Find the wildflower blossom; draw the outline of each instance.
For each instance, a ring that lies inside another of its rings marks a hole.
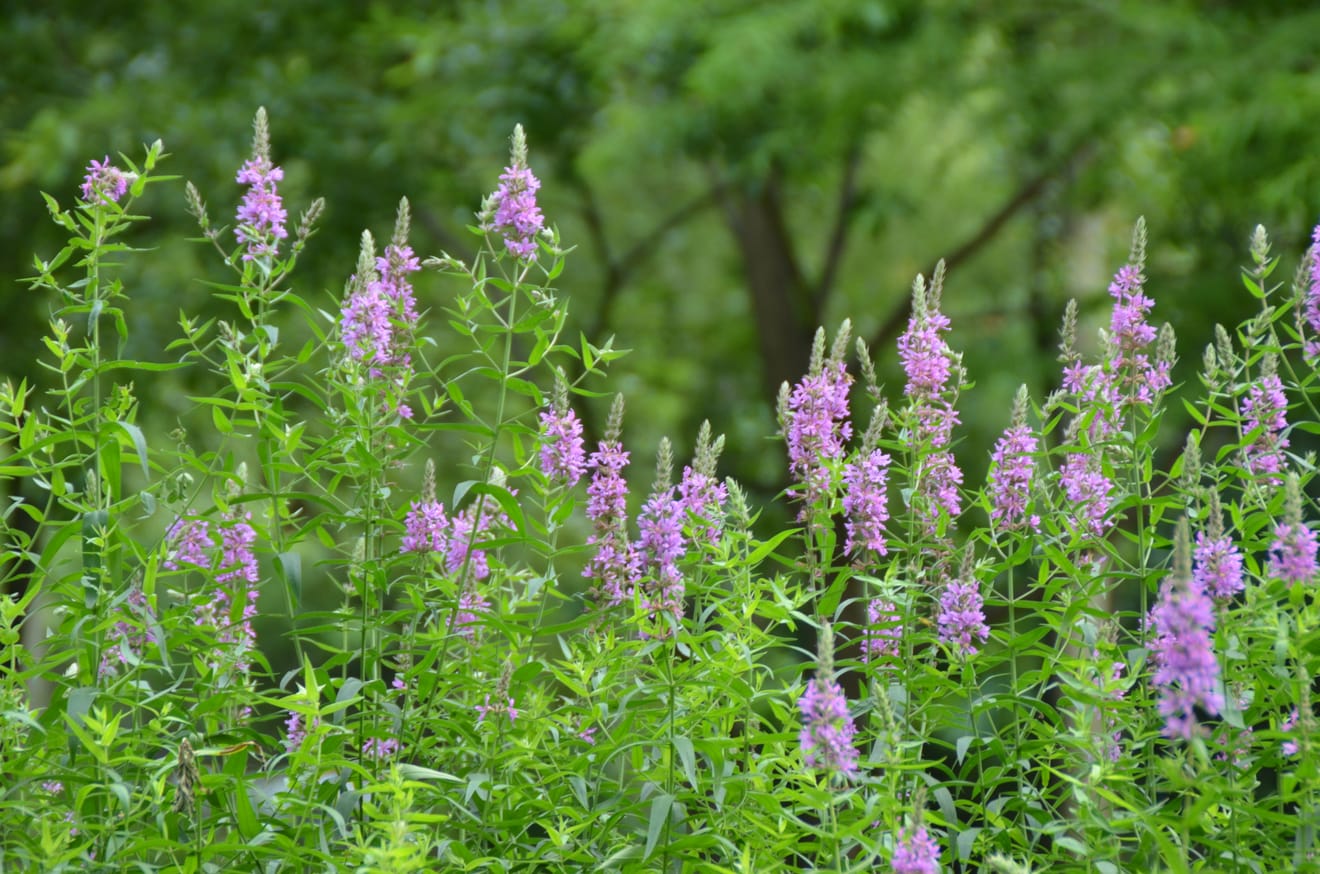
[[[593,522],[594,531],[586,543],[596,548],[583,571],[584,576],[593,579],[595,592],[609,605],[617,605],[631,598],[634,584],[639,572],[639,560],[628,538],[627,484],[621,473],[629,462],[629,454],[619,442],[623,410],[622,396],[616,396],[605,436],[587,463],[593,474],[588,489],[587,518]]]
[[[907,328],[898,341],[899,356],[906,376],[904,392],[909,399],[908,412],[909,441],[915,446],[925,450],[925,458],[915,475],[914,492],[919,498],[919,512],[925,519],[929,534],[937,531],[941,512],[954,517],[961,511],[960,487],[964,478],[949,447],[953,428],[960,421],[954,403],[962,372],[959,356],[953,352],[942,335],[950,329],[950,320],[940,310],[940,296],[943,279],[943,266],[941,262],[928,289],[920,276],[913,285],[912,312]]]
[[[874,449],[845,465],[842,478],[845,491],[842,504],[846,516],[845,527],[846,532],[845,551],[850,552],[864,548],[882,556],[888,554],[885,525],[889,518],[887,502],[888,467],[892,458],[878,449]]]
[[[544,220],[536,198],[541,183],[527,165],[526,140],[520,124],[515,129],[512,141],[511,162],[500,176],[500,185],[483,210],[488,219],[483,225],[484,229],[499,232],[503,235],[506,249],[518,258],[529,261],[535,260],[537,253],[536,236],[542,231]]]
[[[804,761],[808,767],[818,768],[850,779],[857,773],[859,755],[853,744],[856,732],[843,691],[834,678],[833,665],[833,644],[831,627],[827,621],[822,627],[818,644],[818,670],[797,704],[804,720],[799,739]]]
[[[1163,733],[1165,737],[1191,739],[1195,730],[1196,719],[1193,708],[1198,705],[1212,715],[1218,715],[1224,702],[1216,687],[1221,672],[1213,649],[1214,609],[1210,597],[1192,577],[1188,552],[1186,521],[1179,524],[1175,542],[1175,569],[1161,589],[1158,603],[1151,611],[1149,623],[1152,639],[1150,645],[1155,670],[1153,680],[1159,696],[1159,711],[1165,719]]]
[[[1242,402],[1246,434],[1259,432],[1243,450],[1246,466],[1251,473],[1262,476],[1267,484],[1276,486],[1282,483],[1281,475],[1286,468],[1286,457],[1283,450],[1289,447],[1289,440],[1283,433],[1287,426],[1287,401],[1280,378],[1273,370],[1273,358],[1267,355],[1264,374],[1258,382],[1250,387],[1247,399]]]
[[[213,546],[209,523],[202,519],[187,520],[180,518],[170,525],[165,537],[166,542],[171,544],[171,548],[161,565],[168,570],[180,570],[187,564],[197,568],[209,567],[210,562],[208,552]]]
[[[1157,330],[1146,321],[1146,315],[1153,306],[1153,300],[1144,295],[1141,263],[1144,259],[1144,223],[1139,223],[1134,244],[1133,263],[1126,264],[1116,274],[1108,289],[1115,302],[1112,310],[1109,339],[1113,349],[1112,370],[1120,376],[1124,404],[1151,404],[1157,395],[1171,386],[1170,363],[1157,356],[1153,361],[1147,349],[1157,338]]]
[[[540,414],[541,432],[540,469],[545,476],[553,482],[570,487],[576,484],[586,471],[587,463],[584,448],[582,423],[573,410],[569,408],[565,410],[547,409]]]
[[[401,552],[444,552],[447,548],[450,522],[443,505],[435,500],[414,500],[405,518],[405,534],[402,541]]]
[[[475,640],[478,625],[482,622],[482,617],[490,612],[491,603],[479,593],[474,591],[465,591],[460,597],[454,622],[460,636],[470,641]]]
[[[256,117],[252,157],[236,173],[236,182],[248,186],[237,211],[237,226],[234,232],[238,242],[246,246],[242,259],[247,261],[276,256],[278,241],[287,238],[287,214],[277,189],[277,183],[283,179],[283,170],[271,162],[270,154],[269,133],[264,109],[259,109]]]
[[[996,443],[992,453],[991,467],[988,475],[991,504],[991,522],[1010,530],[1027,525],[1034,529],[1039,526],[1039,516],[1028,517],[1027,512],[1039,442],[1025,422],[1026,392],[1024,385],[1018,394],[1014,406],[1013,422]]]
[[[804,506],[799,518],[805,518],[810,508],[817,505],[829,491],[831,480],[831,466],[842,458],[845,445],[852,433],[849,417],[848,395],[852,380],[844,361],[832,359],[814,365],[812,371],[803,377],[788,396],[783,413],[785,428],[784,432],[792,476],[801,487],[790,491],[793,496],[802,500]],[[823,347],[822,332],[817,335],[816,348]]]
[[[1198,532],[1193,558],[1193,576],[1195,583],[1216,600],[1225,600],[1244,590],[1243,573],[1243,557],[1238,548],[1228,536],[1207,537],[1205,532]]]
[[[938,846],[923,824],[909,832],[901,826],[898,832],[896,845],[891,864],[893,874],[938,874],[940,852]]]
[[[1067,499],[1075,505],[1078,527],[1086,529],[1097,538],[1103,537],[1109,525],[1108,514],[1112,501],[1113,482],[1102,472],[1098,455],[1091,450],[1069,454],[1061,466],[1059,478]]]
[[[101,161],[92,160],[89,164],[81,188],[82,200],[89,204],[118,202],[127,191],[131,176],[110,163],[108,155]]]
[[[484,703],[474,706],[478,714],[477,725],[481,724],[489,714],[502,712],[507,715],[510,724],[514,723],[518,715],[513,698],[497,699],[496,704],[491,704],[491,695],[487,694],[484,699]]]
[[[685,512],[683,502],[675,497],[675,488],[658,483],[640,512],[637,520],[640,536],[635,545],[635,554],[640,557],[644,583],[641,607],[653,617],[667,612],[677,621],[681,619],[683,610],[684,580],[677,564],[684,554],[686,546],[682,531]],[[667,440],[662,446],[663,453]]]
[[[854,746],[855,726],[848,712],[846,699],[842,689],[832,677],[818,673],[809,683],[798,703],[804,722],[799,738],[805,763],[810,767],[816,767],[848,777],[855,775],[859,756]]]
[[[868,622],[861,641],[861,661],[865,664],[878,663],[886,659],[898,658],[903,629],[900,616],[895,605],[887,599],[878,598],[870,601],[867,606],[867,614]]]
[[[227,663],[240,673],[246,673],[250,666],[250,653],[255,649],[256,637],[252,621],[256,617],[258,592],[256,585],[259,579],[257,560],[252,548],[257,533],[250,523],[250,513],[239,516],[236,512],[226,518],[219,527],[220,542],[219,571],[214,578],[218,586],[213,592],[211,599],[198,605],[195,612],[197,625],[215,629]],[[238,583],[232,589],[223,587],[227,583]],[[218,660],[211,662],[214,668],[223,663]],[[233,615],[236,608],[239,612],[238,616]]]
[[[685,467],[678,487],[680,501],[686,513],[704,523],[695,528],[692,533],[694,537],[699,537],[707,543],[713,545],[719,542],[723,529],[724,504],[728,496],[727,485],[690,465]]]
[[[1293,708],[1288,716],[1280,725],[1280,731],[1284,733],[1290,733],[1296,730],[1300,716],[1298,708]],[[1281,751],[1284,756],[1289,757],[1297,755],[1299,751],[1299,747],[1296,740],[1290,739],[1282,742],[1281,747]]]
[[[1269,578],[1284,581],[1290,585],[1311,583],[1317,575],[1317,534],[1301,522],[1283,522],[1275,528],[1275,540],[1271,543],[1268,570]]]
[[[937,619],[938,634],[941,641],[955,647],[961,654],[974,655],[978,650],[977,641],[984,642],[989,636],[990,630],[985,621],[983,602],[978,583],[971,574],[964,574],[958,579],[948,581],[940,597]]]
[[[1309,281],[1305,289],[1302,304],[1304,318],[1313,334],[1320,334],[1320,223],[1313,230],[1312,240],[1313,244],[1307,254],[1307,262],[1309,270]],[[1320,355],[1320,339],[1312,338],[1307,339],[1304,348],[1305,355],[1310,359]]]
[[[357,266],[349,281],[341,307],[340,336],[349,363],[365,366],[365,378],[378,381],[373,390],[384,400],[384,406],[404,419],[412,418],[412,410],[404,400],[412,374],[412,351],[419,320],[414,289],[408,276],[420,269],[420,261],[407,241],[410,230],[410,208],[406,199],[400,199],[393,237],[381,256],[376,255],[372,234],[363,232]],[[360,381],[364,376],[354,373]]]
[[[49,780],[41,782],[41,788],[46,792],[50,794],[58,794],[64,790],[64,786],[62,782],[53,780]]]
[[[291,711],[285,722],[286,734],[284,745],[287,752],[293,753],[300,749],[306,740],[309,729],[314,729],[320,726],[319,717],[314,717],[309,725],[304,723],[302,714]]]
[[[378,761],[388,758],[397,754],[400,748],[399,741],[395,738],[368,738],[363,742],[362,753],[364,757]]]

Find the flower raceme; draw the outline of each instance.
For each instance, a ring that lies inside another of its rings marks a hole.
[[[117,203],[127,191],[132,176],[111,164],[108,155],[101,161],[92,160],[89,164],[81,188],[82,201],[89,204]]]
[[[536,236],[543,230],[544,220],[536,198],[541,183],[528,166],[526,142],[522,127],[518,125],[513,133],[510,164],[501,175],[499,187],[488,199],[482,211],[484,230],[499,232],[503,236],[506,250],[522,261],[535,261],[537,254]]]
[[[1213,633],[1215,625],[1214,605],[1210,597],[1191,572],[1187,526],[1186,520],[1181,520],[1175,540],[1175,568],[1162,586],[1158,603],[1151,611],[1148,624],[1151,635],[1150,647],[1155,668],[1152,682],[1158,691],[1160,713],[1165,719],[1163,733],[1166,737],[1192,739],[1196,730],[1195,705],[1212,715],[1218,715],[1224,703],[1218,688],[1220,669],[1213,648]]]

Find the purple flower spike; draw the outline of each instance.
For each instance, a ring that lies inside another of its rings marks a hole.
[[[910,832],[900,827],[897,837],[897,841],[891,865],[894,874],[939,874],[939,848],[924,826],[920,825]]]
[[[1180,524],[1175,543],[1175,569],[1161,589],[1159,600],[1148,618],[1152,639],[1150,645],[1155,670],[1152,682],[1158,691],[1160,713],[1165,718],[1164,737],[1190,739],[1196,732],[1195,706],[1199,706],[1212,715],[1218,715],[1224,703],[1218,689],[1220,670],[1213,648],[1215,617],[1212,599],[1190,574],[1186,522]]]
[[[1289,584],[1311,584],[1315,579],[1318,571],[1317,562],[1317,534],[1303,523],[1286,523],[1278,524],[1275,530],[1275,539],[1271,545],[1268,572],[1270,578],[1281,580]]]
[[[863,548],[881,556],[887,555],[885,524],[888,520],[887,497],[888,467],[892,458],[876,448],[866,455],[847,464],[842,475],[845,491],[842,504],[847,517],[845,524],[847,536],[845,550],[850,553]]]
[[[808,685],[798,704],[804,723],[799,739],[805,763],[810,767],[818,767],[829,772],[851,777],[857,773],[859,755],[854,746],[855,727],[847,709],[847,702],[842,689],[828,674],[818,674]]]
[[[939,637],[941,641],[954,647],[963,655],[975,655],[978,650],[977,641],[984,642],[989,636],[990,630],[985,621],[983,602],[977,581],[970,577],[949,581],[940,597],[937,621]]]
[[[484,227],[502,234],[508,251],[521,260],[534,261],[537,256],[537,238],[545,224],[535,196],[541,184],[527,164],[526,139],[520,124],[515,128],[510,164],[500,176],[500,186],[488,200],[483,213],[489,215]]]

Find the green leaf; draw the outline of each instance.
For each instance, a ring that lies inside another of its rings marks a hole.
[[[665,826],[669,823],[674,797],[666,793],[660,793],[652,799],[650,810],[645,848],[643,854],[643,861],[650,858]]]
[[[132,423],[121,421],[115,423],[126,433],[133,444],[144,476],[149,478],[150,474],[148,464],[148,453],[146,439],[141,429]]]
[[[292,608],[295,612],[300,608],[302,586],[301,555],[290,550],[276,554],[274,561],[276,570],[289,594]]]

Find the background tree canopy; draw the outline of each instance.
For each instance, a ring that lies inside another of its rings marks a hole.
[[[60,244],[36,189],[70,202],[86,161],[161,138],[174,156],[166,168],[197,183],[216,218],[231,213],[255,107],[267,106],[291,213],[323,194],[329,211],[300,268],[304,293],[325,289],[324,308],[333,311],[365,226],[384,238],[401,194],[414,203],[418,252],[466,254],[463,228],[496,178],[513,124],[526,126],[547,216],[578,249],[562,282],[579,330],[636,350],[617,365],[614,386],[629,395],[628,439],[640,464],[666,432],[684,453],[704,417],[729,437],[724,470],[768,495],[780,489],[785,472],[772,409],[777,386],[803,372],[814,327],[850,317],[886,367],[890,394],[901,391],[891,343],[904,326],[911,279],[944,256],[951,267],[944,304],[976,387],[963,397],[961,460],[975,483],[1021,381],[1038,396],[1056,380],[1055,335],[1065,299],[1080,298],[1089,342],[1107,315],[1106,281],[1125,256],[1132,221],[1145,214],[1151,230],[1153,318],[1172,322],[1182,339],[1180,378],[1190,377],[1214,322],[1234,323],[1255,305],[1233,279],[1254,225],[1266,224],[1280,252],[1301,252],[1317,213],[1320,93],[1311,4],[1003,2],[663,0],[512,0],[444,5],[283,3],[269,10],[227,0],[197,6],[146,2],[50,5],[10,11],[0,37],[1,257],[7,277],[31,274],[31,252],[50,256]],[[176,332],[177,310],[215,308],[197,277],[218,278],[211,251],[182,239],[196,233],[179,186],[156,186],[143,208],[157,218],[134,242],[162,247],[148,278],[129,273],[133,353],[151,359]],[[7,281],[0,371],[40,379],[31,365],[52,304]],[[418,284],[435,308],[453,291],[432,278]],[[589,405],[589,427],[601,428],[607,404]]]

